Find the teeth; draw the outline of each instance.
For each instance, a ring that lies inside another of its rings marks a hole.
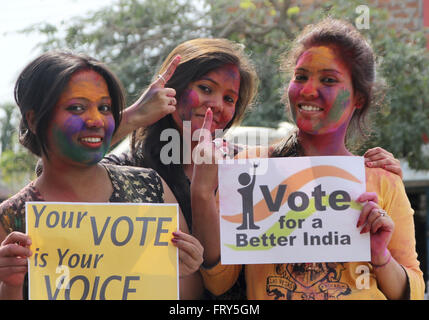
[[[320,111],[323,109],[318,107],[313,106],[305,105],[300,105],[299,108],[305,111]]]
[[[80,139],[85,142],[92,143],[97,143],[101,142],[102,139],[97,137],[88,137]]]

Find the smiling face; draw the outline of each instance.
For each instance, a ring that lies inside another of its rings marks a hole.
[[[293,78],[289,84],[288,93],[291,109],[294,119],[299,129],[304,132],[318,135],[335,132],[339,130],[344,135],[354,111],[357,106],[356,99],[353,88],[351,75],[347,67],[344,63],[335,47],[331,46],[316,46],[304,51],[297,61]]]
[[[56,104],[53,111],[53,116],[48,129],[48,148],[49,158],[62,161],[93,165],[100,161],[108,150],[114,129],[115,125],[114,119],[111,110],[111,100],[107,84],[104,78],[96,72],[91,70],[83,70],[77,72],[71,77],[69,82]]]
[[[213,112],[213,123],[211,129],[212,134],[217,129],[224,129],[234,116],[236,104],[239,97],[240,81],[240,74],[237,66],[233,65],[224,65],[206,74],[196,81],[190,83],[179,99],[176,110],[173,114],[173,118],[181,130],[184,127],[182,121],[191,121],[191,126],[192,132],[202,127],[206,110],[210,107]]]

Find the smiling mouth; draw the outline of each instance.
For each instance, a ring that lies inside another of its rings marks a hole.
[[[319,111],[323,111],[323,108],[317,107],[317,106],[301,104],[298,104],[298,108],[301,110],[309,112]]]
[[[83,145],[96,148],[100,146],[103,142],[103,138],[101,137],[82,137],[84,138],[80,138],[79,140]]]

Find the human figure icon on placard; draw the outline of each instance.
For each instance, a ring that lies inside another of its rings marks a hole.
[[[259,226],[255,225],[254,221],[253,202],[253,190],[255,185],[256,179],[256,168],[260,165],[253,162],[253,167],[254,169],[253,174],[253,178],[246,172],[240,174],[238,178],[238,182],[245,187],[237,189],[237,192],[241,194],[242,200],[242,212],[243,216],[242,223],[236,230],[252,229],[256,230],[261,228]]]

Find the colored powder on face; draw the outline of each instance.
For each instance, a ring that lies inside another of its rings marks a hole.
[[[71,116],[65,123],[63,127],[56,126],[55,124],[52,131],[53,137],[53,142],[64,157],[76,162],[92,165],[98,163],[104,156],[108,150],[113,132],[114,128],[114,120],[109,118],[108,122],[108,126],[105,133],[102,146],[100,148],[94,149],[86,148],[78,143],[75,137],[76,134],[85,129],[85,122],[78,116]]]
[[[192,109],[198,107],[199,105],[199,99],[198,95],[195,91],[191,89],[188,89],[184,91],[179,100],[178,106],[178,113],[182,121],[190,121],[192,116]]]
[[[328,120],[332,122],[338,122],[341,118],[350,102],[350,94],[349,90],[341,89],[336,98],[330,110]]]

